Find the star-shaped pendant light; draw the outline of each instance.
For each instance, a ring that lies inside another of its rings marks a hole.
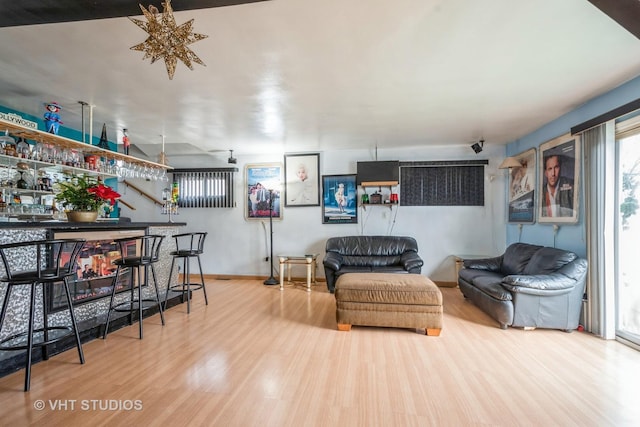
[[[173,79],[178,58],[190,69],[193,70],[193,62],[206,66],[188,46],[209,36],[192,32],[194,18],[178,27],[174,18],[170,0],[162,1],[163,10],[161,14],[156,7],[150,5],[148,10],[139,3],[140,8],[148,22],[129,17],[132,22],[149,34],[148,38],[143,42],[131,47],[132,50],[145,52],[143,59],[151,58],[151,64],[159,59],[164,58],[166,69],[170,79]]]

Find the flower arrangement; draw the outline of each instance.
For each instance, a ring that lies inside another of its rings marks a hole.
[[[91,177],[74,175],[67,182],[58,182],[56,185],[58,191],[56,195],[56,200],[62,204],[67,209],[72,209],[78,211],[97,211],[103,204],[108,203],[113,206],[116,200],[121,195],[102,183],[98,179]]]

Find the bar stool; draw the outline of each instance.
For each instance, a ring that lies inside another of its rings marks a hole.
[[[204,242],[208,232],[193,232],[173,235],[176,245],[176,250],[170,253],[173,257],[169,277],[169,282],[165,296],[164,306],[166,307],[169,292],[181,292],[181,302],[184,302],[184,296],[187,295],[187,313],[190,313],[191,290],[203,289],[205,304],[208,305],[208,302],[201,265],[200,256],[203,252]],[[171,286],[171,279],[176,259],[181,259],[183,267],[183,278],[182,282]],[[201,283],[191,283],[190,278],[190,260],[193,258],[197,259],[199,272],[201,279]]]
[[[41,347],[43,360],[48,360],[47,346],[74,334],[81,365],[84,364],[84,357],[68,284],[69,278],[77,273],[77,259],[85,243],[85,239],[58,239],[20,242],[0,245],[0,256],[4,265],[4,274],[0,277],[0,281],[8,284],[0,314],[0,333],[2,330],[13,289],[20,286],[28,287],[30,292],[27,330],[4,338],[0,342],[0,350],[9,351],[26,350],[27,354],[24,392],[29,391],[30,385],[33,347]],[[63,283],[69,310],[71,326],[50,326],[48,320],[49,310],[48,297],[53,294],[53,286]],[[36,328],[35,321],[37,308],[42,309],[42,327]],[[42,307],[36,307],[36,291],[41,284],[42,294]],[[68,331],[62,334],[58,331]]]
[[[160,235],[145,235],[141,236],[123,238],[114,240],[118,245],[121,257],[114,262],[117,268],[113,283],[112,290],[103,338],[106,339],[112,312],[129,312],[129,324],[132,324],[134,310],[137,310],[139,315],[139,338],[143,339],[143,310],[152,306],[144,307],[145,303],[155,303],[158,307],[163,327],[165,323],[164,316],[160,301],[154,264],[159,260],[159,252],[164,236]],[[121,273],[130,275],[130,296],[129,300],[116,304],[114,302],[119,277]],[[142,293],[142,288],[150,284],[149,269],[154,283],[155,299],[143,298]],[[136,287],[138,291],[136,298],[135,293]]]

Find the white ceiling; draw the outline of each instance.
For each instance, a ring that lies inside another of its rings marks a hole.
[[[276,0],[250,4],[174,13],[178,24],[195,19],[193,31],[210,36],[190,46],[207,66],[195,65],[192,71],[179,62],[174,79],[169,80],[162,60],[152,64],[141,53],[128,48],[145,40],[147,34],[126,18],[0,28],[0,105],[40,117],[44,114],[43,102],[56,101],[61,104],[63,125],[81,130],[81,100],[93,106],[93,134],[97,136],[106,122],[109,139],[122,139],[121,129],[128,128],[131,141],[153,157],[160,149],[163,134],[168,153],[233,149],[236,156],[249,153],[403,147],[470,143],[484,137],[486,144],[504,144],[521,137],[578,106],[640,74],[640,41],[585,0]],[[89,130],[87,108],[85,129]]]

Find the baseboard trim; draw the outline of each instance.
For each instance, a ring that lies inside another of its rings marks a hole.
[[[444,281],[434,281],[435,284],[439,287],[441,287],[454,288],[458,286],[458,283],[456,282]]]
[[[212,274],[203,274],[205,280],[265,280],[268,278],[264,276],[250,275],[234,275]],[[443,287],[454,288],[458,286],[458,282],[446,281],[433,281],[439,287]],[[200,278],[199,275],[191,274],[191,282],[194,283],[199,282]],[[300,282],[305,282],[307,277],[292,277],[292,281]],[[326,279],[318,277],[316,280],[318,282],[322,282],[326,283]]]
[[[207,280],[265,280],[268,278],[265,276],[251,275],[234,275],[212,274],[204,274],[203,277]],[[192,284],[200,281],[200,276],[196,274],[191,274],[190,276]],[[299,281],[306,282],[306,276],[304,277],[292,277],[292,281]],[[315,282],[326,282],[326,278],[317,277]],[[180,275],[179,280],[182,280],[182,275]]]

